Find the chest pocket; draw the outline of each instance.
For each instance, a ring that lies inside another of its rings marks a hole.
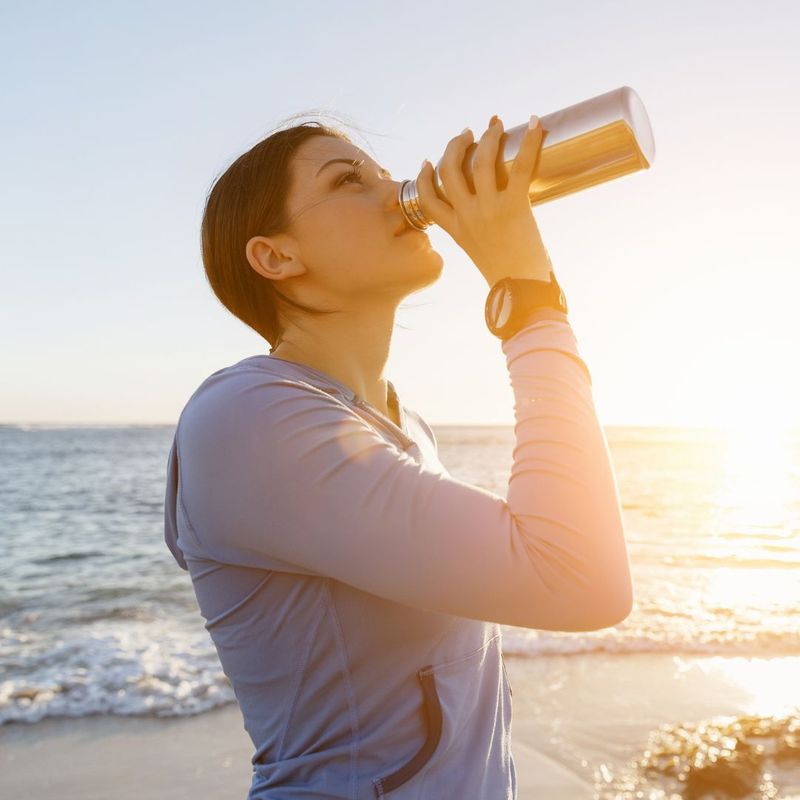
[[[376,799],[391,794],[392,800],[421,800],[436,797],[475,797],[514,798],[516,778],[510,747],[511,709],[511,691],[501,651],[501,638],[498,632],[482,645],[463,656],[425,666],[417,672],[424,700],[425,738],[412,758],[395,770],[372,779]]]

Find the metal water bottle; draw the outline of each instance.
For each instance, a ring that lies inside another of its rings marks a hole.
[[[624,86],[541,117],[543,139],[538,161],[531,176],[528,199],[533,206],[651,166],[655,155],[655,144],[649,119],[641,99],[631,87]],[[527,122],[505,131],[500,139],[496,169],[498,187],[503,189],[527,127]],[[422,231],[433,222],[426,218],[419,202],[415,178],[403,182],[399,191],[400,207],[409,224]],[[462,167],[469,189],[474,192],[473,161],[477,141],[467,149]],[[434,187],[443,200],[448,200],[440,175],[440,160],[434,170]]]

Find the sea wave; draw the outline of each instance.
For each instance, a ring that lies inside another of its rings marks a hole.
[[[222,669],[210,637],[202,626],[161,622],[142,624],[105,621],[80,629],[70,629],[57,638],[30,631],[0,630],[3,671],[0,683],[0,725],[13,722],[33,723],[48,717],[77,717],[98,714],[167,717],[195,715],[236,701],[231,685]],[[581,633],[550,632],[503,626],[503,651],[510,657],[587,656],[600,652],[620,654],[657,653],[770,657],[800,654],[800,632],[703,632],[703,641],[691,636],[661,640],[619,627]]]
[[[196,634],[165,628],[154,630],[152,626],[99,626],[81,633],[74,632],[53,642],[34,634],[2,630],[4,678],[0,684],[0,724],[16,721],[35,722],[47,717],[61,716],[76,717],[100,713],[120,715],[176,716],[197,714],[235,701],[230,682],[223,672],[212,643],[204,630]]]
[[[523,657],[533,657],[555,655],[583,655],[602,652],[620,654],[653,653],[769,657],[800,655],[800,632],[759,630],[745,631],[720,630],[716,631],[687,631],[682,635],[675,632],[664,638],[641,635],[635,632],[626,633],[613,628],[595,632],[567,633],[530,631],[526,629],[512,628],[503,631],[503,652],[508,655]]]

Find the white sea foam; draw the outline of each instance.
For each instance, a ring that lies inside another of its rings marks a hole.
[[[74,630],[53,642],[46,637],[4,630],[2,634],[7,652],[9,647],[15,650],[14,656],[3,658],[9,678],[0,683],[0,723],[15,721],[35,722],[49,716],[82,716],[99,713],[127,715],[174,716],[196,714],[235,700],[229,681],[222,671],[212,643],[203,627],[191,633],[167,624],[127,625],[100,623],[83,632]]]

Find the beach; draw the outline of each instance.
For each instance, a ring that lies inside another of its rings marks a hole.
[[[631,759],[641,756],[649,733],[661,725],[687,724],[756,713],[778,714],[783,704],[799,698],[790,676],[800,674],[800,658],[705,657],[647,653],[630,655],[596,653],[582,656],[506,657],[513,694],[512,749],[517,770],[519,800],[579,800],[596,797],[629,797],[616,786]],[[251,742],[244,731],[238,706],[230,704],[192,716],[163,718],[96,715],[75,718],[48,718],[36,723],[11,723],[0,728],[0,795],[6,800],[56,796],[61,800],[133,800],[145,797],[166,800],[227,800],[246,797],[250,779]],[[778,793],[752,797],[800,798],[800,774],[795,761],[772,773]],[[762,676],[773,676],[763,685]]]

